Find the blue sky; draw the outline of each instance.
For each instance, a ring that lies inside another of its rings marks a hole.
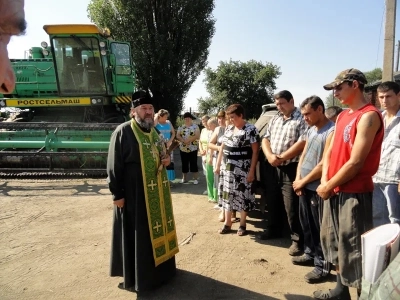
[[[324,99],[328,94],[321,86],[331,81],[342,70],[354,67],[366,72],[382,65],[384,32],[383,20],[385,0],[352,1],[342,0],[326,0],[322,1],[300,0],[217,0],[214,15],[216,19],[216,32],[213,38],[208,59],[209,67],[215,69],[220,61],[237,60],[245,62],[252,59],[264,62],[271,62],[281,67],[282,74],[277,81],[277,90],[286,89],[292,92],[297,104],[314,93]],[[33,46],[39,46],[41,41],[49,41],[42,27],[46,24],[90,23],[86,11],[89,0],[48,1],[40,0],[25,0],[25,7],[28,30],[25,36],[13,38],[8,48],[11,58],[23,58],[26,50]],[[197,98],[207,96],[203,81],[204,77],[200,75],[185,98],[185,108],[195,110],[197,106]],[[396,28],[396,42],[400,35],[399,28]]]

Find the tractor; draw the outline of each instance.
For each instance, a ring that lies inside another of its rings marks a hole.
[[[39,174],[88,175],[105,175],[107,151],[111,134],[117,125],[129,119],[131,96],[135,89],[135,74],[131,58],[130,43],[114,41],[107,29],[103,30],[92,24],[72,24],[70,25],[45,25],[43,28],[49,37],[49,43],[43,41],[40,47],[33,47],[25,52],[25,59],[10,59],[17,79],[15,89],[9,94],[0,95],[0,176]]]

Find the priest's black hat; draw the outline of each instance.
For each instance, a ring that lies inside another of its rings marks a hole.
[[[147,89],[147,91],[143,90],[140,90],[134,93],[133,94],[131,99],[132,103],[132,107],[134,108],[140,105],[147,104],[152,104],[153,106],[153,98],[151,94]]]

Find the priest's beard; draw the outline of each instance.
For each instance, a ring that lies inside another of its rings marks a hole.
[[[145,117],[144,119],[140,118],[136,113],[135,118],[135,120],[141,128],[150,131],[154,126],[154,120],[151,116],[149,117]]]

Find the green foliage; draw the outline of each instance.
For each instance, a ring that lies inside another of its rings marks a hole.
[[[255,118],[250,118],[252,119],[248,119],[247,122],[254,125],[256,123],[257,119]]]
[[[246,111],[246,118],[255,118],[259,116],[262,104],[272,103],[273,93],[276,88],[275,81],[281,74],[279,67],[268,62],[264,64],[260,62],[253,60],[246,62],[234,61],[230,60],[229,62],[221,62],[215,71],[209,67],[205,71],[205,78],[206,88],[210,96],[206,98],[202,98],[198,99],[198,107],[201,112],[205,114],[214,114],[220,110],[226,109],[227,106],[236,103],[243,105]]]
[[[364,74],[368,82],[368,84],[370,84],[374,82],[382,79],[382,69],[380,68],[376,68],[372,70],[367,72],[364,72]]]
[[[326,98],[324,102],[326,108],[333,106],[346,107],[345,105],[341,103],[338,99],[334,97],[332,91]]]
[[[184,119],[181,117],[177,117],[175,124],[175,129],[179,128],[180,126],[184,125]]]
[[[176,118],[183,106],[183,100],[194,81],[207,64],[208,50],[215,31],[215,20],[212,15],[215,4],[213,0],[204,0],[200,1],[186,0],[91,0],[88,6],[88,16],[92,22],[103,28],[108,28],[115,39],[130,42],[132,50],[132,57],[135,66],[138,88],[150,88],[155,97],[155,110],[163,108],[169,110],[171,122],[175,123]]]

